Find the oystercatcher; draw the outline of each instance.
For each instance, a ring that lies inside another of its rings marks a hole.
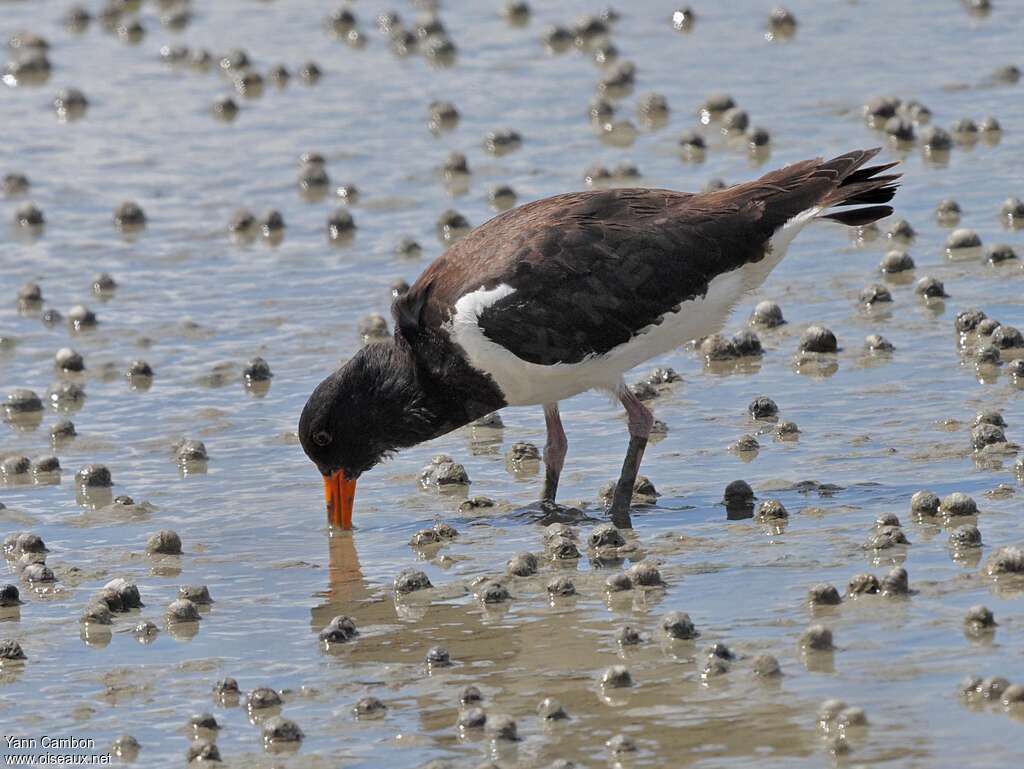
[[[575,192],[542,199],[502,213],[469,233],[432,263],[409,290],[393,301],[394,340],[367,345],[314,389],[299,418],[300,445],[323,475],[330,524],[350,529],[356,479],[387,455],[442,435],[505,406],[543,405],[547,431],[542,499],[553,502],[568,445],[559,414],[559,401],[593,388],[615,393],[628,414],[629,445],[610,509],[613,522],[628,526],[632,490],[653,420],[651,412],[624,386],[623,373],[690,340],[718,332],[741,297],[761,285],[795,235],[812,220],[825,219],[857,227],[889,215],[899,175],[882,173],[897,163],[864,166],[880,150],[876,148],[795,163],[750,182],[699,195],[660,189],[628,188]]]

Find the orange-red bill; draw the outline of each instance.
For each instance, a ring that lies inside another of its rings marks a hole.
[[[324,485],[328,522],[332,527],[348,530],[352,528],[352,518],[356,481],[347,479],[343,471],[339,470],[329,476],[324,476]]]

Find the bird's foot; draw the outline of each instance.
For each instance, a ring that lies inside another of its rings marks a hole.
[[[580,508],[562,505],[548,499],[543,499],[536,503],[517,512],[517,516],[525,517],[540,525],[549,525],[554,523],[577,524],[587,521],[595,521],[596,519]]]

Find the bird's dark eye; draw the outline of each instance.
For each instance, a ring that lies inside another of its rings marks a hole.
[[[332,435],[326,431],[319,431],[314,433],[312,437],[314,442],[319,446],[323,447],[329,445],[332,441]]]

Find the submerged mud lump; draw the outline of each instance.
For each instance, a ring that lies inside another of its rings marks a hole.
[[[229,676],[218,680],[213,685],[212,690],[215,696],[220,699],[232,699],[237,698],[240,694],[240,689],[237,680]]]
[[[754,499],[754,493],[749,483],[743,480],[736,480],[729,483],[726,487],[723,494],[723,498],[726,503],[745,504],[752,503]]]
[[[631,578],[625,573],[616,573],[608,577],[605,582],[606,591],[610,593],[628,591],[633,589],[633,584]]]
[[[495,155],[501,155],[506,154],[520,147],[522,143],[522,138],[518,131],[506,128],[489,132],[485,138],[484,143],[484,149],[489,153]]]
[[[26,553],[45,553],[49,551],[41,537],[31,532],[22,532],[17,534],[15,539],[11,548],[12,553],[19,555]]]
[[[1021,331],[1014,327],[1005,325],[1001,325],[991,333],[991,343],[998,349],[1004,349],[1011,350],[1024,348],[1024,335]]]
[[[215,743],[199,740],[192,743],[186,752],[186,759],[187,763],[219,763],[223,761],[218,747]]]
[[[1001,325],[1001,323],[993,318],[985,318],[978,323],[975,330],[980,337],[990,337]]]
[[[774,678],[782,675],[781,667],[777,658],[769,654],[760,654],[755,657],[752,662],[752,671],[755,676],[761,678]]]
[[[789,513],[781,502],[773,499],[769,499],[762,502],[758,507],[756,514],[759,520],[781,520],[789,517]]]
[[[178,587],[178,597],[190,600],[197,605],[209,605],[213,603],[207,585],[184,585]]]
[[[327,229],[328,237],[333,241],[338,241],[343,240],[351,234],[355,229],[355,220],[347,209],[340,208],[333,211],[327,219]]]
[[[22,661],[28,659],[18,641],[11,639],[0,641],[0,661]]]
[[[568,597],[576,594],[576,589],[575,584],[571,578],[566,576],[560,576],[549,581],[546,587],[548,594],[553,597]]]
[[[915,492],[911,499],[911,511],[917,515],[926,516],[933,516],[939,514],[940,504],[940,500],[938,496],[931,492],[926,490]]]
[[[449,652],[444,647],[438,646],[434,646],[429,648],[425,656],[425,660],[428,667],[448,667],[452,665]]]
[[[1024,219],[1024,200],[1017,197],[1010,197],[1001,205],[999,213],[1002,218],[1012,225],[1020,224]]]
[[[633,626],[625,625],[616,632],[616,642],[621,646],[631,646],[640,644],[642,640],[640,633]]]
[[[67,320],[72,329],[76,331],[95,327],[98,321],[94,312],[82,305],[75,305],[67,312]]]
[[[31,461],[28,457],[17,455],[13,455],[5,458],[0,462],[0,476],[11,478],[28,474],[31,468]]]
[[[352,713],[357,718],[372,718],[382,716],[388,708],[379,698],[371,696],[360,698],[352,707]]]
[[[538,566],[537,558],[531,553],[526,552],[518,554],[509,560],[506,565],[506,570],[509,575],[525,577],[536,574]]]
[[[952,251],[963,249],[977,248],[982,245],[982,241],[975,230],[968,228],[957,228],[947,238],[945,242],[945,246],[947,250]]]
[[[700,635],[689,615],[683,612],[673,611],[667,614],[662,618],[661,627],[670,638],[681,640],[691,640],[696,638]]]
[[[28,178],[24,173],[5,173],[2,182],[2,190],[4,195],[8,197],[12,197],[26,194],[30,188],[30,182]]]
[[[208,453],[204,443],[201,441],[185,439],[179,442],[175,448],[175,458],[179,464],[184,464],[196,462],[204,462],[208,460]]]
[[[132,360],[124,373],[129,380],[140,379],[148,379],[153,377],[154,373],[152,368],[145,360]]]
[[[23,388],[10,391],[7,395],[3,405],[5,411],[9,414],[21,414],[41,411],[43,407],[42,401],[34,391]]]
[[[23,603],[20,598],[20,593],[18,587],[12,584],[4,584],[0,586],[0,607],[6,608],[20,605]]]
[[[881,594],[887,596],[900,596],[910,594],[908,572],[903,567],[895,567],[880,581]]]
[[[841,597],[836,587],[826,583],[818,583],[811,587],[808,592],[807,601],[812,605],[837,605],[841,603]]]
[[[785,322],[781,308],[777,303],[766,300],[758,303],[753,310],[749,319],[750,324],[766,328],[774,328],[783,325]]]
[[[136,228],[140,228],[146,224],[146,216],[141,206],[132,201],[125,201],[114,210],[113,219],[115,226],[121,229]]]
[[[857,574],[849,580],[847,589],[849,595],[874,594],[878,593],[880,589],[880,585],[878,580],[873,574]]]
[[[526,442],[517,442],[512,444],[506,456],[506,461],[510,464],[514,466],[533,461],[539,461],[541,458],[540,450],[534,444]]]
[[[748,412],[753,419],[760,420],[773,420],[777,417],[779,410],[777,405],[774,400],[766,396],[759,396],[752,401],[748,406]]]
[[[294,743],[302,741],[305,736],[303,732],[296,722],[290,719],[279,716],[275,716],[264,723],[261,734],[265,743],[271,745],[283,743]]]
[[[982,546],[982,536],[979,528],[971,523],[955,527],[950,533],[949,542],[950,546],[955,548],[978,547]]]
[[[118,286],[117,281],[108,273],[102,272],[97,274],[92,278],[91,287],[94,294],[102,298],[112,296]]]
[[[908,253],[898,250],[892,250],[887,253],[880,263],[879,268],[883,274],[896,274],[913,270],[915,269],[915,263]]]
[[[986,252],[986,260],[993,265],[1000,264],[1017,259],[1017,254],[1015,250],[1011,245],[1004,243],[997,243],[989,246]]]
[[[55,407],[60,409],[71,408],[80,403],[85,399],[85,391],[83,387],[76,383],[68,381],[61,381],[49,387],[47,391],[47,400]]]
[[[231,233],[237,235],[249,235],[256,226],[257,222],[255,217],[248,209],[239,209],[234,212],[229,222],[228,228]]]
[[[997,626],[993,612],[987,607],[983,605],[976,605],[969,608],[964,617],[964,624],[970,629],[975,631],[990,630]]]
[[[873,550],[890,549],[899,546],[903,546],[911,544],[900,526],[885,525],[879,527],[871,533],[863,546],[865,550]]]
[[[620,547],[625,544],[625,540],[622,535],[620,530],[612,524],[606,523],[594,527],[588,536],[588,544],[590,548],[611,547]]]
[[[984,567],[985,573],[990,576],[1013,575],[1024,575],[1024,547],[1006,546],[997,549],[987,560]]]
[[[816,624],[809,627],[801,634],[799,643],[801,647],[806,650],[821,651],[829,651],[834,648],[833,641],[833,634],[830,629],[820,624]]]
[[[1006,437],[1003,429],[992,424],[982,423],[971,429],[971,442],[972,446],[975,451],[980,451],[990,446],[997,446],[1006,444]]]
[[[935,214],[938,222],[946,226],[953,226],[959,222],[962,211],[960,205],[954,199],[943,199],[937,204]]]
[[[262,357],[256,356],[248,361],[243,369],[243,376],[247,381],[254,382],[262,382],[270,380],[273,376],[273,374],[268,363]]]
[[[282,706],[282,700],[278,692],[273,689],[266,687],[257,687],[249,692],[246,698],[246,705],[248,710],[262,710]]]
[[[238,105],[232,97],[225,96],[216,100],[210,109],[215,117],[223,121],[228,122],[234,120],[239,111]]]
[[[868,307],[878,303],[888,303],[892,302],[892,296],[890,290],[882,284],[876,283],[861,290],[858,297],[859,303]]]
[[[426,574],[419,570],[408,568],[401,571],[396,576],[393,584],[395,592],[399,594],[406,594],[425,589],[432,588],[433,586]]]
[[[939,512],[949,517],[968,516],[978,515],[978,508],[976,503],[973,498],[960,492],[954,492],[944,497],[939,506]]]
[[[651,562],[644,561],[631,566],[627,573],[633,585],[647,587],[663,587],[665,583],[658,568]]]
[[[77,487],[84,488],[108,488],[112,486],[112,478],[109,470],[105,465],[97,464],[89,464],[79,470],[75,476],[75,482]]]
[[[202,730],[211,731],[219,731],[221,727],[212,713],[201,713],[193,715],[189,718],[186,724],[186,729],[197,732]]]
[[[722,657],[712,655],[707,658],[701,672],[701,677],[704,679],[712,678],[723,675],[729,672],[731,668],[730,660]]]
[[[460,730],[464,730],[483,729],[487,721],[486,711],[479,707],[471,707],[460,711],[457,721],[457,725]]]
[[[601,677],[601,686],[608,688],[623,688],[632,686],[633,680],[629,670],[624,665],[614,665],[607,668],[603,673]]]
[[[487,604],[496,604],[503,603],[510,600],[511,596],[507,588],[502,582],[494,580],[487,580],[477,588],[477,596],[482,603]]]
[[[128,763],[134,762],[137,758],[142,746],[137,739],[130,735],[122,735],[114,740],[109,749],[109,753]]]
[[[923,299],[939,299],[949,297],[945,290],[944,285],[940,280],[930,276],[923,276],[915,285],[914,290],[917,295]]]
[[[508,715],[500,714],[493,714],[487,718],[487,722],[485,728],[488,736],[495,740],[514,741],[519,741],[516,721]]]
[[[920,136],[920,141],[924,149],[929,152],[945,152],[951,149],[953,145],[953,139],[949,132],[937,126],[929,125],[922,130]]]
[[[958,313],[955,319],[955,326],[958,332],[965,334],[975,330],[981,322],[987,319],[987,315],[981,310],[977,308],[969,308]]]
[[[116,593],[121,604],[123,611],[144,607],[138,586],[124,578],[115,578],[104,585],[103,590]]]
[[[895,347],[891,342],[881,335],[877,334],[873,334],[866,337],[864,345],[869,352],[878,353],[889,353],[894,351]]]
[[[471,230],[471,225],[466,217],[454,210],[450,209],[442,213],[437,220],[435,227],[438,238],[444,243],[449,244],[458,240]]]
[[[805,329],[800,338],[799,343],[799,349],[804,352],[819,353],[836,353],[838,350],[837,340],[834,334],[828,329],[819,325],[812,325]]]
[[[470,484],[470,480],[464,466],[455,462],[447,455],[442,454],[434,457],[429,465],[422,469],[419,478],[420,485],[424,488],[440,488],[458,486],[466,486]]]
[[[187,623],[200,621],[202,617],[195,603],[187,599],[178,598],[170,603],[165,611],[165,617],[168,623]]]
[[[21,572],[21,576],[30,583],[50,583],[56,581],[56,577],[52,570],[42,562],[30,562]],[[23,555],[22,558],[27,557]]]
[[[151,554],[180,555],[182,552],[182,543],[178,534],[172,530],[160,530],[149,537],[146,544],[146,551]]]

